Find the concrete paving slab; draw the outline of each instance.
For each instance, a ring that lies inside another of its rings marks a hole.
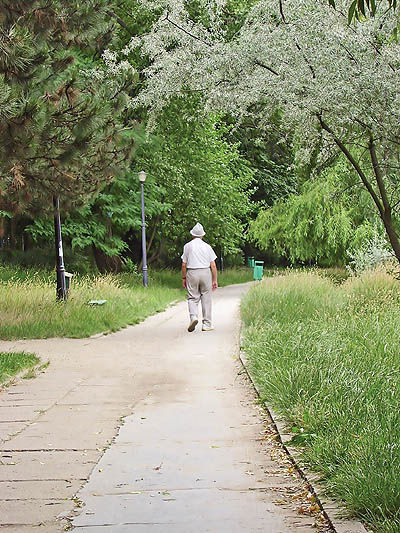
[[[71,492],[74,493],[78,491],[82,484],[81,480],[62,480],[57,479],[53,480],[33,480],[16,482],[15,481],[0,481],[0,498],[3,500],[28,500],[41,499],[41,494],[45,494],[51,499],[62,499],[71,497]]]
[[[96,400],[100,402],[100,406],[109,404],[118,406],[126,401],[128,406],[130,406],[129,402],[134,401],[134,395],[133,391],[127,403],[126,391],[122,390],[120,385],[98,385],[94,384],[92,385],[82,385],[78,388],[72,391],[64,398],[57,402],[60,405],[88,405],[88,398],[90,398],[89,404],[96,405]]]
[[[121,525],[81,527],[77,528],[77,532],[82,533],[126,533],[132,531],[136,533],[199,533],[198,524],[196,524],[193,528],[189,525],[186,524],[182,525],[175,523],[166,528],[165,524],[152,524],[149,528],[149,524],[133,524]],[[232,533],[243,532],[243,529],[238,529],[234,525],[232,529],[225,529],[225,524],[216,523],[211,526],[201,530],[201,533]],[[301,527],[293,526],[293,530],[297,533],[303,533],[310,530]],[[277,530],[273,533],[281,533],[281,530]]]
[[[91,475],[89,481],[77,495],[85,505],[72,522],[75,529],[129,528],[150,531],[194,531],[198,532],[251,531],[285,532],[293,528],[309,532],[314,521],[312,517],[299,515],[294,506],[274,503],[282,498],[282,493],[302,483],[271,457],[271,442],[265,439],[264,417],[255,402],[255,397],[237,359],[238,305],[243,288],[231,287],[226,290],[227,299],[216,300],[215,310],[218,320],[218,330],[205,333],[198,330],[192,334],[179,334],[177,341],[165,343],[154,362],[144,361],[136,371],[148,384],[148,393],[135,404],[133,414],[127,417],[111,447],[105,453]],[[178,331],[181,318],[177,316],[158,326],[157,334],[160,339],[169,338],[169,330]]]
[[[126,436],[128,442],[132,442],[132,436],[127,429],[137,424],[137,430],[134,436],[135,444],[147,443],[151,439],[169,439],[174,435],[185,435],[185,440],[195,439],[204,441],[223,440],[227,438],[227,431],[224,422],[229,421],[229,439],[235,441],[239,438],[254,437],[255,432],[259,431],[259,436],[264,433],[264,426],[260,420],[253,422],[247,410],[238,411],[237,405],[220,406],[211,390],[208,397],[213,406],[211,409],[203,404],[196,405],[195,401],[191,404],[175,403],[164,406],[159,404],[156,412],[152,413],[154,409],[151,405],[141,406],[140,412],[126,419],[123,429],[120,433],[119,442],[123,442]],[[164,424],[165,417],[168,416],[169,410],[173,410],[174,416],[170,418],[168,425]],[[193,409],[196,409],[196,424],[188,423],[193,415]]]
[[[37,377],[38,382],[34,380],[29,380],[29,388],[27,388],[27,380],[23,380],[19,383],[11,387],[10,391],[7,389],[1,399],[1,405],[6,405],[10,403],[21,404],[28,403],[28,405],[35,403],[46,402],[60,398],[63,394],[67,394],[71,387],[71,383],[65,382],[56,387],[57,383],[50,384],[44,388],[41,386],[43,381],[47,381],[43,374]]]
[[[0,421],[5,422],[24,422],[29,421],[36,417],[40,411],[34,407],[19,406],[15,406],[11,410],[9,405],[5,406],[0,406]],[[1,393],[0,396],[1,399]]]
[[[21,431],[23,429],[30,423],[28,422],[1,422],[0,425],[0,441],[4,441],[9,440],[10,436],[15,435]]]
[[[60,430],[59,426],[63,426],[64,431],[67,420],[71,426],[74,425],[79,433],[81,425],[87,423],[88,420],[97,420],[100,422],[108,420],[115,420],[116,417],[120,416],[121,406],[120,404],[105,403],[103,404],[90,403],[82,404],[70,404],[65,402],[63,403],[58,403],[50,410],[44,413],[43,414],[38,422],[44,424],[48,423],[53,425],[56,431]]]
[[[243,449],[248,443],[235,444],[228,447],[216,440],[215,449],[201,444],[197,446],[191,445],[189,451],[186,443],[176,447],[172,441],[167,451],[165,447],[144,447],[130,451],[123,447],[114,448],[102,458],[91,477],[92,485],[88,484],[81,492],[81,497],[93,492],[110,494],[141,490],[160,490],[192,488],[197,489],[215,487],[237,489],[257,489],[271,485],[276,486],[279,482],[267,475],[263,461],[263,449],[259,454],[259,464],[254,463],[254,455],[243,455]],[[280,472],[280,478],[286,478],[288,485],[293,482],[292,477],[285,472]],[[112,475],[118,468],[118,478]]]
[[[87,478],[97,462],[101,453],[99,450],[81,450],[77,451],[49,451],[29,452],[13,451],[0,453],[0,481],[16,481],[16,490],[22,486],[18,484],[19,481],[40,480],[69,480],[78,479],[83,480]]]
[[[71,500],[44,500],[24,500],[0,501],[0,529],[4,526],[11,525],[15,526],[20,525],[26,525],[37,526],[51,520],[61,512],[70,512],[74,507],[74,502]]]
[[[111,441],[117,430],[118,424],[117,414],[114,419],[110,419],[111,423],[106,425],[104,419],[100,420],[91,418],[84,413],[81,417],[79,413],[73,413],[73,423],[71,418],[52,422],[47,422],[39,420],[26,427],[25,431],[15,436],[12,440],[12,449],[17,450],[31,450],[74,449],[77,444],[77,435],[79,435],[79,447],[82,449],[90,449],[101,448],[107,441]],[[10,446],[10,439],[0,444],[0,450],[8,449]]]
[[[264,532],[268,531],[276,533],[288,531],[287,510],[277,506],[265,500],[265,493],[260,491],[241,491],[210,489],[202,490],[188,490],[156,492],[142,492],[138,494],[126,494],[122,496],[109,496],[106,502],[104,497],[94,496],[86,500],[85,510],[74,522],[74,527],[81,526],[92,526],[129,524],[134,532],[137,526],[146,526],[149,533],[153,532],[153,525],[159,531],[160,525],[164,527],[163,531],[168,532],[182,531],[201,532],[209,531],[214,533],[235,532]],[[308,527],[304,531],[311,532]]]

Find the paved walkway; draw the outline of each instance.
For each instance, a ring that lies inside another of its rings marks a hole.
[[[276,447],[268,437],[266,422],[238,360],[239,300],[248,285],[220,288],[214,298],[215,331],[187,333],[186,303],[182,303],[139,324],[111,335],[87,339],[53,339],[37,341],[0,342],[0,351],[22,349],[39,354],[43,360],[50,360],[50,367],[34,380],[21,382],[0,393],[0,526],[5,531],[60,532],[67,522],[59,519],[68,515],[76,532],[216,533],[231,532],[311,533],[314,518],[298,512],[300,501],[294,502],[305,489],[280,457]],[[74,511],[76,494],[82,505]]]

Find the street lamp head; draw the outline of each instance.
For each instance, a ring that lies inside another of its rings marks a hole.
[[[145,182],[147,176],[145,171],[139,171],[138,174],[139,181],[143,183]]]

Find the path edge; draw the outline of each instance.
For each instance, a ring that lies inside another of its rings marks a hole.
[[[43,362],[39,357],[39,362],[33,366],[29,368],[25,368],[19,371],[18,373],[11,376],[2,382],[0,382],[0,393],[5,392],[7,388],[14,386],[23,382],[24,379],[36,379],[40,373],[44,372],[47,367],[50,363],[50,361]],[[35,374],[31,377],[25,377],[29,372],[33,372]],[[38,358],[37,354],[33,354]],[[11,349],[9,353],[12,353]]]
[[[243,348],[243,343],[244,337],[243,332],[244,328],[241,324],[239,339],[239,359],[256,393],[268,415],[275,430],[278,440],[289,459],[302,479],[308,484],[310,489],[319,505],[325,518],[335,533],[366,533],[370,531],[359,521],[345,517],[346,510],[336,502],[320,495],[323,494],[323,487],[318,483],[319,476],[300,464],[299,455],[299,451],[294,447],[287,445],[293,436],[289,433],[285,424],[275,412],[262,401],[260,391],[248,368],[248,357]]]

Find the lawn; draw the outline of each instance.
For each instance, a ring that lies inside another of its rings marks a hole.
[[[78,278],[74,279],[70,296],[67,302],[57,302],[55,298],[55,282],[41,275],[33,275],[24,279],[11,279],[0,283],[0,339],[63,337],[86,337],[99,332],[112,332],[128,325],[138,323],[148,316],[165,309],[168,304],[185,296],[179,291],[156,284],[145,290],[137,280],[129,287],[114,275]],[[97,306],[87,304],[91,300],[106,300],[105,305]]]
[[[399,340],[400,318],[400,283],[385,272],[376,271],[359,278],[351,278],[339,285],[314,273],[299,273],[266,280],[247,293],[242,303],[242,315],[245,326],[245,349],[249,357],[250,371],[258,383],[264,401],[286,419],[295,436],[293,442],[301,446],[303,461],[320,473],[328,494],[344,501],[350,512],[374,527],[376,531],[389,533],[400,532],[400,357]]]
[[[171,303],[185,299],[187,293],[181,286],[181,276],[178,270],[149,271],[149,288],[143,288],[141,275],[124,273],[117,275],[75,276],[72,283],[71,292],[67,302],[57,302],[55,296],[55,273],[43,270],[33,271],[16,267],[0,266],[0,339],[67,337],[83,338],[101,332],[112,332],[141,321],[152,314],[162,311]],[[228,270],[220,274],[219,279],[221,285],[246,282],[253,278],[250,269],[244,269]],[[89,300],[107,300],[103,306],[89,305]]]

